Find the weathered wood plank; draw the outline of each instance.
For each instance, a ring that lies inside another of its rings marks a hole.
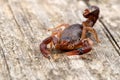
[[[2,5],[3,4],[2,8],[3,12],[2,17],[3,15],[3,20],[4,20],[0,28],[1,37],[3,42],[0,43],[3,45],[2,47],[5,52],[4,53],[6,54],[4,54],[7,61],[7,63],[9,70],[10,73],[9,74],[11,77],[11,79],[17,79],[21,78],[22,79],[24,75],[24,74],[21,73],[21,67],[18,65],[20,65],[18,61],[18,56],[21,57],[19,56],[20,54],[19,50],[18,46],[20,45],[16,44],[16,40],[17,41],[19,42],[21,38],[22,39],[19,29],[16,24],[14,20],[13,21],[13,17],[10,10],[9,9],[7,2],[3,0],[3,1]],[[19,54],[17,55],[16,56],[16,51],[19,52]],[[8,80],[10,80],[9,78]]]
[[[41,54],[39,50],[39,45],[42,40],[47,37],[50,36],[50,32],[46,32],[48,27],[53,27],[62,23],[67,23],[71,24],[76,23],[80,23],[84,20],[85,20],[82,15],[82,11],[87,7],[85,3],[81,0],[80,1],[74,0],[73,1],[67,0],[52,0],[54,1],[48,0],[8,0],[8,2],[3,0],[0,0],[1,1],[3,1],[4,6],[1,6],[3,14],[2,15],[4,19],[4,21],[0,27],[0,33],[3,40],[0,44],[1,45],[2,45],[1,49],[5,50],[5,56],[9,68],[8,72],[7,68],[0,70],[1,71],[6,70],[5,76],[7,76],[7,78],[3,77],[2,78],[7,80],[8,79],[27,80],[25,79],[32,80],[84,80],[119,80],[120,78],[120,67],[119,69],[120,63],[120,57],[117,53],[113,46],[106,35],[103,30],[104,28],[102,24],[98,21],[95,26],[94,28],[96,29],[101,40],[100,44],[95,43],[94,48],[90,53],[83,55],[84,59],[80,58],[82,57],[76,56],[68,57],[64,55],[59,59],[55,61],[53,60],[55,59],[48,60],[44,58]],[[6,67],[8,66],[1,61],[0,62],[0,63],[5,65]],[[4,61],[6,60],[1,56],[0,58]],[[1,51],[1,54],[3,54],[3,51]],[[0,74],[1,77],[3,75],[1,74]]]
[[[14,17],[14,21],[15,20],[17,24],[16,26],[19,27],[19,30],[20,28],[23,34],[22,36],[23,36],[22,40],[15,40],[15,43],[18,44],[14,46],[16,47],[20,46],[19,47],[18,51],[14,50],[16,51],[16,54],[13,54],[19,57],[17,59],[20,65],[18,66],[21,67],[21,77],[16,76],[20,80],[22,78],[23,80],[25,79],[29,79],[34,80],[39,79],[46,80],[45,76],[42,75],[44,75],[44,71],[43,71],[39,68],[44,66],[40,66],[39,64],[42,64],[38,61],[39,62],[33,62],[37,60],[36,59],[34,55],[34,53],[37,53],[33,51],[37,50],[35,49],[36,47],[38,52],[39,48],[38,50],[38,45],[36,45],[36,43],[33,32],[31,31],[33,31],[29,23],[27,17],[26,19],[26,15],[25,15],[20,3],[19,2],[18,0],[13,0],[15,1],[9,1],[9,4]],[[17,75],[16,73],[15,73],[12,76],[14,79],[16,74]],[[11,68],[11,72],[13,71]],[[38,29],[39,31],[39,28]]]

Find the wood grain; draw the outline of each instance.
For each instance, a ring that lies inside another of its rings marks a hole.
[[[76,23],[80,23],[86,19],[82,16],[82,12],[86,7],[87,9],[88,5],[85,1],[79,0],[24,0],[0,0],[0,79],[3,80],[119,80],[120,78],[120,57],[119,53],[120,51],[119,46],[120,40],[119,19],[119,15],[120,11],[117,9],[115,9],[119,7],[117,0],[111,0],[103,1],[103,3],[99,0],[99,4],[96,3],[95,0],[89,2],[89,5],[94,5],[92,4],[99,6],[101,10],[100,16],[104,17],[98,21],[97,22],[94,27],[96,30],[101,41],[101,43],[96,43],[95,41],[94,45],[93,50],[87,54],[80,56],[72,56],[70,57],[63,55],[58,59],[56,60],[52,59],[48,60],[42,56],[41,52],[39,50],[39,45],[43,39],[44,39],[52,34],[46,30],[49,28],[51,28],[63,23],[73,24]],[[112,5],[111,9],[107,6]],[[107,28],[109,30],[106,30],[106,26]],[[116,16],[111,16],[111,15],[115,15]]]

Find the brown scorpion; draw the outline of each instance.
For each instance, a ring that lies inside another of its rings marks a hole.
[[[82,24],[71,24],[73,25],[66,24],[62,24],[52,29],[48,29],[52,31],[52,35],[43,40],[40,45],[40,50],[44,57],[49,58],[51,53],[47,46],[49,43],[51,49],[54,44],[54,48],[57,50],[65,51],[65,54],[69,56],[72,55],[81,55],[88,52],[92,50],[93,41],[88,37],[87,38],[87,33],[92,33],[94,37],[97,42],[100,42],[100,40],[99,40],[96,32],[94,28],[93,27],[97,20],[98,19],[100,10],[99,9],[97,6],[90,6],[90,7],[84,10],[83,15],[83,16],[88,19],[87,20],[82,22]]]

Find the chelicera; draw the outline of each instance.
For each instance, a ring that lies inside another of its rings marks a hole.
[[[65,54],[69,56],[74,55],[81,55],[88,52],[92,50],[93,41],[88,37],[86,35],[89,31],[92,35],[93,34],[94,37],[97,42],[100,42],[98,38],[97,34],[94,28],[93,27],[97,20],[99,16],[99,12],[100,12],[98,7],[96,6],[90,6],[90,7],[84,10],[83,15],[83,16],[88,19],[87,20],[82,22],[82,24],[71,24],[73,25],[66,24],[62,24],[52,29],[49,29],[52,31],[52,35],[43,40],[40,45],[40,50],[44,57],[49,58],[51,53],[47,47],[48,44],[50,44],[50,47],[51,49],[54,44],[54,48],[58,50],[65,51]]]

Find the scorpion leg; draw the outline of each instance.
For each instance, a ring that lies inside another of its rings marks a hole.
[[[87,33],[86,28],[83,28],[82,32],[81,39],[82,40],[86,38],[86,31]]]
[[[92,33],[96,41],[99,43],[100,41],[98,37],[97,33],[95,29],[91,27],[86,27],[86,29]]]
[[[81,38],[82,40],[86,38],[86,32],[88,32],[88,31],[92,33],[96,41],[99,43],[100,41],[98,38],[98,36],[96,30],[92,27],[89,26],[89,24],[88,26],[86,22],[83,22],[82,26],[83,24],[83,29]]]
[[[62,27],[66,27],[65,28],[69,26],[69,24],[63,24],[59,25],[57,27],[48,29],[48,31],[53,31],[58,29]]]
[[[82,47],[72,51],[66,52],[64,53],[69,56],[76,55],[81,55],[88,52],[92,50],[92,46],[93,44],[92,40],[88,39],[87,39],[83,40],[83,42]]]

